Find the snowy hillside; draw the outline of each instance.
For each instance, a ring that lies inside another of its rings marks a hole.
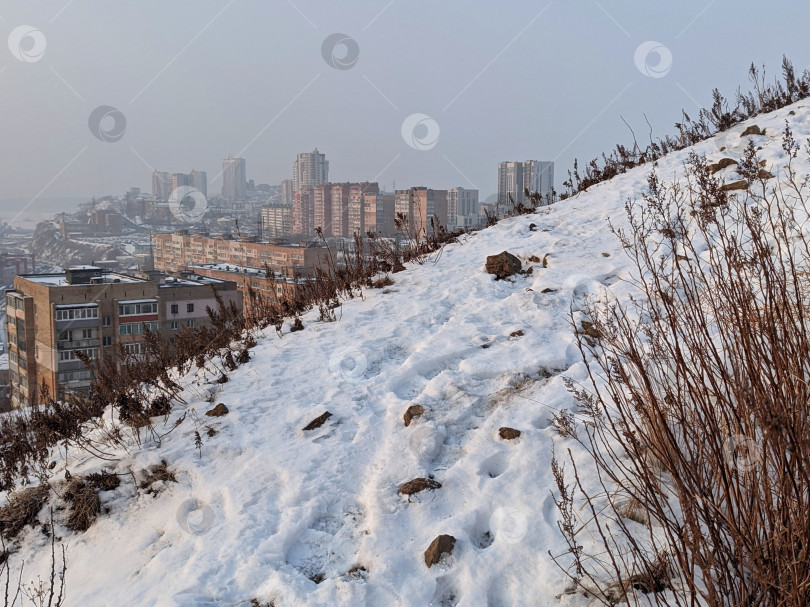
[[[126,475],[117,489],[100,494],[105,511],[87,532],[75,533],[56,523],[57,534],[68,547],[67,604],[85,607],[167,606],[186,607],[268,605],[283,607],[310,605],[443,605],[503,607],[521,605],[588,604],[582,597],[562,596],[568,581],[548,556],[567,549],[557,528],[550,463],[552,446],[560,453],[576,444],[559,436],[548,421],[554,412],[575,407],[562,376],[583,382],[585,373],[568,315],[579,297],[609,291],[621,300],[629,296],[629,263],[607,223],[625,224],[624,202],[642,192],[651,167],[641,167],[577,197],[466,237],[424,264],[393,275],[394,285],[343,304],[337,323],[318,322],[316,311],[303,317],[305,330],[278,337],[271,328],[225,385],[214,383],[220,372],[212,367],[184,379],[186,407],[176,406],[160,433],[168,432],[188,412],[184,422],[158,442],[151,436],[106,462],[75,451],[55,455],[54,487],[64,483],[66,467],[74,477],[105,469]],[[800,143],[810,137],[810,109],[801,103],[749,121],[692,149],[714,162],[723,157],[739,158],[752,137],[772,174],[779,175],[786,158],[780,143],[786,118]],[[50,540],[38,530],[26,529],[11,565],[26,561],[25,579],[50,572]],[[487,256],[506,250],[519,257],[531,273],[496,282],[483,268]],[[428,569],[423,553],[441,533],[456,537],[453,553]],[[665,181],[680,176],[690,148],[659,161],[658,175]],[[149,468],[165,460],[178,482],[156,481],[149,490],[138,487]],[[430,477],[442,486],[407,497],[397,493],[403,482]],[[402,417],[413,404],[425,410],[406,427]],[[319,429],[302,429],[327,410],[331,415]],[[220,418],[203,415],[219,402],[230,411]],[[739,137],[753,123],[766,130],[763,136]],[[498,433],[503,426],[521,431],[517,439],[504,439]],[[722,175],[729,182],[739,179],[730,166]],[[203,438],[201,452],[194,445],[195,428]]]

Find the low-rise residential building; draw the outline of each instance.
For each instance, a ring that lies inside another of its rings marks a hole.
[[[179,231],[172,234],[155,234],[153,238],[154,269],[169,272],[180,272],[194,266],[225,264],[244,267],[261,268],[269,267],[273,271],[291,278],[308,275],[314,275],[317,268],[329,272],[329,257],[327,248],[323,244],[316,242],[278,243],[262,243],[222,238],[212,238],[203,234],[192,236],[186,231]]]
[[[251,312],[248,308],[252,304],[250,290],[267,302],[281,302],[287,300],[294,300],[300,291],[307,283],[308,278],[292,278],[271,272],[268,276],[266,269],[235,266],[227,264],[217,264],[213,265],[190,266],[188,274],[225,280],[234,282],[242,295],[245,315],[249,316]],[[181,275],[186,276],[185,272]]]
[[[201,277],[191,280],[166,277],[161,273],[138,276],[109,272],[94,266],[78,266],[59,274],[16,276],[13,290],[6,292],[6,322],[12,407],[22,407],[37,403],[43,386],[51,397],[60,398],[71,392],[87,392],[93,379],[93,374],[81,359],[79,352],[91,360],[104,356],[116,357],[120,345],[129,355],[142,355],[146,330],[171,338],[173,331],[210,322],[206,308],[217,308],[215,292],[227,303],[233,301],[241,306],[241,295],[233,282]]]

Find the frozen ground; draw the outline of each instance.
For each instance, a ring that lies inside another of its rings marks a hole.
[[[66,466],[73,475],[107,469],[141,478],[142,471],[165,459],[178,479],[151,496],[126,476],[118,490],[101,494],[106,513],[84,534],[56,526],[68,549],[68,606],[246,606],[252,598],[281,607],[311,605],[447,605],[496,607],[588,603],[580,597],[555,598],[567,583],[547,554],[566,550],[557,528],[549,464],[553,445],[560,452],[575,444],[558,436],[548,421],[554,411],[574,407],[561,378],[585,379],[568,311],[579,296],[609,289],[621,300],[630,294],[628,261],[607,227],[608,219],[623,225],[625,200],[641,192],[650,168],[643,167],[534,215],[507,220],[446,248],[439,259],[394,275],[395,285],[343,304],[338,323],[318,323],[316,312],[304,316],[305,330],[278,338],[272,330],[258,342],[251,361],[232,373],[228,384],[216,385],[214,370],[187,378],[184,397],[190,405],[176,408],[160,432],[169,431],[177,419],[194,408],[203,438],[202,455],[194,448],[192,415],[159,443],[149,439],[105,463],[79,452],[61,453],[52,478],[61,483]],[[787,117],[800,143],[810,135],[810,111],[801,103],[734,128],[721,145],[711,139],[694,148],[711,159],[740,156],[747,140],[738,134],[753,122],[766,129],[766,135],[753,137],[774,175],[784,163],[780,137]],[[49,571],[49,540],[30,528],[12,566],[26,560],[26,579]],[[534,273],[498,282],[483,270],[486,257],[504,250],[517,254]],[[428,570],[422,553],[439,533],[457,538],[453,555]],[[408,498],[396,494],[401,482],[432,475],[443,487]],[[660,161],[659,176],[668,180],[683,173],[687,149]],[[204,418],[211,393],[231,410],[224,418]],[[427,413],[405,428],[402,415],[413,403],[422,405]],[[302,428],[326,410],[333,415],[321,428],[306,433]],[[497,435],[501,425],[521,430],[519,439],[506,442]],[[547,266],[529,259],[547,257]],[[208,425],[219,432],[208,438]]]

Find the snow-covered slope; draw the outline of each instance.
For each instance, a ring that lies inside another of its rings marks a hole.
[[[506,220],[446,248],[439,258],[394,275],[395,285],[343,304],[338,322],[321,323],[314,312],[304,317],[305,330],[278,338],[272,330],[259,340],[251,361],[233,372],[225,385],[214,384],[218,371],[201,372],[186,380],[185,407],[177,406],[160,432],[168,431],[181,416],[194,408],[203,440],[201,455],[195,447],[193,415],[158,443],[150,437],[108,463],[77,452],[59,456],[53,482],[63,479],[66,466],[74,476],[106,468],[137,475],[164,459],[178,479],[151,495],[125,476],[119,489],[101,494],[106,511],[86,533],[73,533],[56,524],[68,550],[67,605],[83,606],[247,606],[252,598],[281,607],[304,605],[415,605],[501,606],[557,604],[567,581],[547,555],[565,552],[551,493],[555,488],[549,465],[553,445],[558,452],[574,446],[548,424],[553,411],[574,408],[561,377],[585,378],[568,312],[579,296],[608,289],[620,300],[628,296],[629,263],[606,223],[624,224],[624,202],[641,192],[651,167],[643,167],[533,215]],[[803,103],[757,118],[693,149],[715,161],[723,156],[740,157],[748,139],[738,136],[748,124],[758,124],[767,134],[753,137],[772,174],[786,163],[780,140],[786,118],[802,143],[810,134],[810,110]],[[26,561],[26,579],[50,570],[50,544],[41,532],[27,529],[21,551],[12,557],[12,566]],[[486,257],[505,250],[519,256],[532,274],[498,282],[483,270]],[[427,569],[422,554],[440,533],[457,538],[451,557]],[[402,482],[432,475],[443,487],[407,498],[396,493]],[[681,175],[688,149],[660,161],[658,175],[665,180]],[[231,412],[222,418],[205,418],[212,392]],[[414,403],[425,407],[425,415],[405,427],[402,414]],[[326,410],[333,416],[312,432],[301,429]],[[520,430],[520,438],[504,441],[497,432],[502,425]]]

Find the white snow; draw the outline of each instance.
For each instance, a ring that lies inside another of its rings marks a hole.
[[[311,605],[442,605],[506,607],[520,605],[587,604],[581,597],[556,598],[568,583],[547,554],[565,552],[551,493],[556,490],[549,466],[553,445],[559,453],[576,446],[549,427],[551,413],[575,406],[561,378],[585,379],[569,316],[573,299],[607,290],[622,301],[631,292],[629,262],[606,224],[625,225],[625,201],[643,191],[651,166],[636,169],[575,198],[466,237],[430,261],[392,276],[396,284],[343,304],[337,323],[319,323],[316,311],[303,316],[305,330],[278,338],[271,329],[258,343],[251,361],[232,373],[226,385],[212,383],[219,373],[213,369],[188,378],[184,395],[189,406],[177,406],[159,432],[164,438],[146,437],[109,463],[64,449],[53,472],[54,483],[63,479],[66,464],[73,476],[106,469],[136,475],[165,458],[178,478],[153,497],[124,476],[118,490],[101,494],[107,512],[85,533],[74,533],[56,524],[68,550],[67,605],[83,606],[246,606],[252,598],[281,607]],[[786,117],[800,143],[810,135],[810,111],[801,103],[733,128],[722,153],[713,139],[693,148],[713,161],[725,156],[740,157],[747,140],[736,136],[750,123],[766,128],[766,135],[754,139],[775,175],[786,162],[780,143]],[[26,560],[25,578],[45,575],[50,565],[50,543],[40,531],[27,529],[20,552],[12,556],[12,567]],[[529,276],[496,282],[484,269],[485,257],[507,249],[535,270]],[[422,553],[439,533],[457,538],[452,556],[428,570]],[[432,474],[443,487],[408,498],[396,494],[400,483]],[[682,175],[688,149],[660,160],[658,174],[664,180]],[[227,417],[205,418],[210,393],[231,410]],[[428,413],[405,428],[402,415],[412,403],[424,406]],[[327,409],[333,416],[319,429],[305,433],[301,428]],[[521,430],[520,439],[505,442],[497,435],[501,425]],[[201,458],[193,443],[195,426],[204,437]],[[188,412],[185,422],[168,435],[176,420]],[[535,255],[549,265],[528,262]],[[206,436],[208,425],[219,434]]]

